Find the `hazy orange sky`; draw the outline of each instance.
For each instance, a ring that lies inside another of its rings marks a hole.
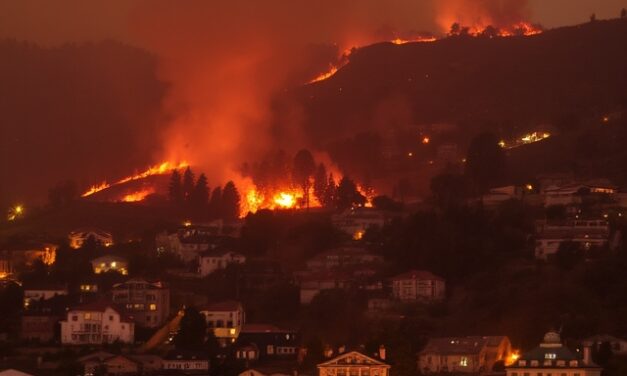
[[[116,39],[136,44],[130,32],[128,19],[132,11],[141,0],[112,0],[100,1],[66,0],[45,1],[39,0],[0,0],[0,37],[34,41],[42,44],[53,45],[66,42],[77,42],[106,39]],[[627,8],[627,0],[529,0],[533,21],[548,27],[576,24],[587,21],[591,13],[596,13],[599,19],[618,17],[621,8]],[[390,22],[396,24],[400,27],[430,29],[434,26],[425,21],[426,14],[411,14],[420,12],[421,4],[426,4],[429,0],[416,0],[416,5],[406,12],[390,16]],[[435,0],[442,3],[448,0]],[[322,40],[313,42],[326,42]]]

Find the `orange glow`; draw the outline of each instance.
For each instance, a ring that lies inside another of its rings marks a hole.
[[[175,169],[181,169],[189,166],[187,162],[174,163],[170,162],[163,162],[163,163],[153,166],[142,172],[124,178],[110,184],[106,182],[92,186],[92,187],[81,195],[81,197],[87,197],[113,186],[125,183],[130,181],[142,179],[150,176],[166,174]],[[121,201],[139,201],[137,200],[130,200],[130,196],[126,195]],[[144,197],[151,193],[154,193],[149,191]],[[128,196],[129,200],[126,199]]]
[[[154,188],[148,188],[139,191],[128,194],[127,194],[119,201],[126,202],[138,202],[143,200],[149,195],[155,193],[155,192]]]
[[[398,38],[391,40],[390,42],[397,45],[401,45],[409,43],[433,42],[438,40],[436,37],[432,36],[429,36],[425,37],[418,37],[410,39],[406,39]]]
[[[426,136],[424,138],[423,136],[422,143],[425,144],[429,144],[430,142],[430,138]]]
[[[512,365],[513,364],[520,358],[520,352],[517,350],[514,351],[513,350],[505,360],[505,365],[508,366]]]
[[[331,77],[336,74],[339,69],[339,67],[334,65],[330,65],[329,70],[325,72],[322,73],[308,83],[313,83],[323,81]]]

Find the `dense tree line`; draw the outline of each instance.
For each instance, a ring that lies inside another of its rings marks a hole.
[[[240,204],[241,198],[239,192],[233,181],[227,182],[224,187],[218,186],[211,191],[210,190],[206,176],[202,173],[196,180],[192,170],[188,167],[182,174],[177,170],[172,171],[168,188],[168,198],[171,205],[182,210],[188,216],[195,219],[221,219],[229,221],[239,218],[240,214]]]

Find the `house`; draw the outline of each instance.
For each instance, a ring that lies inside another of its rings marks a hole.
[[[613,354],[623,356],[627,355],[627,340],[609,335],[605,334],[603,335],[597,335],[590,337],[586,338],[583,342],[585,345],[589,346],[594,350],[598,350],[601,345],[605,343],[609,344]]]
[[[0,254],[0,280],[5,279],[9,277],[13,274],[13,266],[11,260],[11,258],[7,255]]]
[[[223,235],[220,227],[212,226],[191,225],[181,227],[173,232],[162,232],[155,237],[158,252],[170,252],[179,256],[185,262],[192,262],[197,260],[199,255],[205,251],[215,249],[222,246],[229,247],[233,242],[234,238]]]
[[[446,285],[444,279],[428,271],[417,270],[414,270],[398,275],[392,278],[392,294],[395,299],[405,302],[430,301],[439,301],[444,299],[446,294]]]
[[[208,330],[212,330],[219,343],[223,346],[233,343],[238,337],[245,322],[245,314],[242,304],[236,301],[227,301],[210,304],[199,310],[204,315],[206,320]]]
[[[52,284],[26,284],[26,282],[23,286],[24,300],[24,307],[27,308],[34,301],[47,300],[52,298],[56,296],[68,295],[68,290],[66,285]]]
[[[300,304],[309,304],[317,294],[318,295],[322,290],[346,289],[353,285],[354,279],[350,274],[344,272],[323,271],[303,273],[296,276],[296,282],[299,286],[300,292]]]
[[[93,259],[91,262],[94,273],[97,274],[109,272],[117,272],[123,275],[128,275],[128,261],[124,258],[119,256],[111,255],[106,255]]]
[[[481,196],[481,201],[484,206],[489,207],[495,207],[501,204],[506,201],[514,199],[521,199],[524,194],[524,189],[523,187],[511,185],[512,186],[508,186],[493,188],[491,188],[488,193]]]
[[[297,364],[290,362],[278,362],[280,363],[275,363],[260,365],[256,365],[241,372],[238,376],[306,376],[298,372],[297,368]]]
[[[81,248],[86,241],[91,238],[97,244],[107,247],[113,245],[113,239],[112,235],[108,232],[95,228],[81,228],[73,231],[68,235],[69,244],[71,248],[76,249]]]
[[[389,376],[390,365],[383,362],[384,358],[380,360],[367,356],[360,352],[356,351],[351,351],[340,355],[323,363],[317,365],[319,376],[361,376],[365,375],[374,376]]]
[[[583,357],[572,351],[562,344],[559,333],[551,331],[545,335],[542,343],[534,349],[524,354],[510,366],[506,367],[506,376],[513,376],[540,375],[597,376],[601,376],[602,368],[594,364],[591,359],[591,351],[590,347],[584,347],[583,353]]]
[[[47,265],[53,265],[56,259],[56,255],[57,245],[49,243],[32,241],[21,242],[0,248],[0,277],[5,278],[13,274],[17,274],[22,271],[33,266],[35,262],[40,261]]]
[[[492,371],[494,364],[499,361],[507,362],[512,353],[511,344],[507,336],[472,336],[470,337],[455,337],[433,338],[429,340],[425,347],[418,355],[418,370],[424,374],[435,373],[466,373],[471,374]]]
[[[542,191],[545,206],[581,204],[585,196],[614,196],[618,191],[617,187],[606,179],[591,179],[593,180],[582,181],[570,180],[542,187]]]
[[[55,330],[58,323],[62,318],[60,315],[56,315],[52,313],[25,313],[21,315],[20,338],[27,341],[32,341],[42,343],[51,342],[55,336]]]
[[[202,252],[198,258],[198,271],[201,276],[205,277],[217,270],[224,269],[229,265],[234,264],[241,264],[245,263],[246,259],[244,255],[234,252],[226,248],[218,247],[218,248]]]
[[[163,359],[163,370],[170,371],[175,371],[186,374],[197,374],[204,375],[208,374],[209,366],[209,358],[207,353],[193,351],[171,350]]]
[[[164,286],[162,282],[157,281],[151,282],[141,278],[133,278],[123,283],[117,284],[112,287],[111,292],[112,302],[118,305],[125,307],[125,311],[132,315],[133,319],[137,325],[150,328],[162,326],[170,316],[170,290]]]
[[[389,220],[389,215],[383,211],[371,208],[351,208],[353,209],[348,209],[341,213],[332,216],[332,223],[334,227],[352,236],[354,240],[359,240],[368,228],[375,227],[382,228]]]
[[[345,246],[326,251],[319,254],[310,259],[306,263],[307,269],[311,271],[324,270],[332,270],[383,263],[383,257],[368,251],[360,247],[352,246]]]
[[[163,360],[160,356],[148,354],[131,354],[126,356],[137,362],[140,366],[140,374],[153,374],[163,369]]]
[[[242,328],[236,343],[236,358],[247,360],[295,360],[298,354],[300,343],[300,338],[294,330],[281,329],[273,325],[261,324],[245,324]]]
[[[141,364],[129,356],[120,355],[116,355],[104,351],[100,351],[84,356],[78,359],[78,363],[83,366],[83,376],[95,376],[101,368],[108,375],[136,375],[140,373],[141,368]]]
[[[118,341],[124,343],[134,343],[134,322],[123,314],[111,304],[104,302],[97,302],[72,308],[68,310],[66,320],[61,321],[61,343],[65,345],[74,345],[103,344],[112,343]]]
[[[536,259],[546,260],[554,256],[559,249],[561,243],[566,242],[573,242],[579,244],[583,250],[588,250],[605,246],[609,243],[610,230],[608,220],[601,218],[594,219],[572,219],[564,221],[550,221],[542,220],[536,222],[536,234],[535,255]]]

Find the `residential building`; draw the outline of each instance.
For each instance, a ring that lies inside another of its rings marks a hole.
[[[13,274],[13,266],[11,260],[11,258],[7,255],[0,254],[0,279],[5,279],[9,277]]]
[[[317,365],[319,376],[389,376],[390,365],[386,364],[383,360],[375,359],[357,351],[351,351],[340,355],[334,358]]]
[[[311,271],[322,270],[333,270],[376,264],[381,264],[383,261],[383,257],[368,251],[363,248],[355,246],[345,246],[329,250],[321,253],[306,261],[307,269]]]
[[[605,343],[609,344],[611,350],[614,355],[624,356],[627,355],[627,340],[610,335],[604,334],[586,338],[583,342],[585,344],[592,347],[593,350],[597,350]]]
[[[192,262],[197,260],[199,255],[205,251],[215,249],[218,247],[230,247],[234,239],[233,237],[223,235],[222,227],[210,226],[189,225],[181,227],[173,232],[162,232],[156,236],[156,243],[158,252],[170,252],[176,254],[185,262]]]
[[[123,275],[128,275],[128,261],[124,258],[119,256],[111,255],[105,255],[92,260],[91,262],[94,273],[97,274],[109,272],[117,272]]]
[[[296,276],[296,282],[299,286],[300,292],[300,304],[309,304],[317,294],[318,295],[322,290],[346,289],[352,286],[354,279],[350,274],[338,271],[320,271],[316,272],[302,273]]]
[[[352,236],[356,240],[360,239],[368,228],[375,227],[383,227],[389,220],[389,215],[383,211],[371,208],[351,208],[353,209],[348,209],[341,213],[332,216],[332,223],[334,227]]]
[[[233,344],[238,337],[245,322],[245,314],[242,304],[236,301],[227,301],[210,304],[199,310],[204,315],[206,320],[208,330],[212,330],[219,343],[222,345]]]
[[[84,370],[83,376],[96,376],[101,368],[108,375],[136,375],[140,373],[141,368],[141,364],[129,356],[117,355],[102,351],[98,351],[98,352],[87,355],[78,359],[78,363],[82,365]]]
[[[606,179],[594,179],[586,181],[578,181],[572,180],[559,182],[556,184],[547,185],[543,186],[542,191],[545,206],[581,204],[585,196],[595,195],[598,196],[606,195],[613,196],[618,192],[618,188]]]
[[[67,313],[66,320],[61,321],[61,343],[67,345],[90,345],[112,343],[118,341],[124,343],[134,343],[134,322],[123,314],[111,304],[104,302],[97,302],[77,307],[71,308]]]
[[[588,250],[603,247],[609,243],[610,230],[608,220],[601,218],[596,219],[572,219],[564,221],[550,221],[542,220],[536,222],[536,235],[535,256],[537,259],[546,260],[554,256],[559,249],[561,243],[566,242],[573,242],[579,244],[583,250]]]
[[[26,309],[33,301],[47,300],[52,298],[56,296],[68,295],[68,290],[66,285],[50,284],[29,284],[25,283],[23,286],[24,298],[24,305]]]
[[[307,376],[297,372],[298,365],[292,362],[282,362],[278,363],[274,363],[261,365],[256,365],[241,372],[238,376]]]
[[[163,370],[170,371],[177,371],[186,374],[199,374],[203,375],[208,374],[209,366],[209,360],[208,355],[202,352],[174,350],[171,350],[163,359]]]
[[[199,256],[198,261],[198,271],[201,276],[204,277],[209,275],[217,270],[224,269],[229,265],[234,264],[244,264],[247,258],[243,255],[232,251],[227,248],[218,247],[218,248],[202,252]]]
[[[165,323],[169,317],[170,313],[170,291],[161,281],[151,282],[141,278],[134,278],[122,283],[114,285],[111,290],[111,296],[113,303],[126,308],[125,311],[132,315],[134,322],[138,325],[144,327],[158,327]]]
[[[511,358],[512,352],[511,344],[507,336],[472,336],[470,337],[456,337],[434,338],[430,339],[423,350],[418,355],[418,368],[420,372],[424,374],[435,373],[465,373],[472,374],[492,371],[494,364],[499,361],[507,362]]]
[[[444,279],[428,271],[418,270],[414,270],[398,275],[392,278],[392,294],[394,298],[406,302],[413,302],[424,301],[426,302],[443,300],[446,295],[446,284]]]
[[[23,313],[21,317],[20,338],[27,341],[32,341],[42,343],[46,343],[52,341],[55,336],[55,329],[58,323],[62,318],[61,316],[50,313]]]
[[[91,238],[97,244],[107,247],[113,245],[113,239],[112,235],[108,232],[95,228],[81,228],[73,231],[68,235],[69,243],[70,247],[76,249],[81,248],[86,241]]]
[[[36,261],[40,261],[47,265],[53,265],[56,259],[56,251],[58,246],[54,244],[34,241],[32,242],[22,242],[0,249],[0,276],[5,278],[12,274],[18,274],[22,271],[33,266]]]
[[[562,344],[559,333],[551,331],[545,335],[542,343],[534,349],[524,354],[511,365],[506,368],[506,372],[507,376],[544,376],[552,375],[559,376],[563,375],[570,376],[601,376],[602,368],[594,364],[591,359],[591,351],[590,347],[584,347],[583,353],[583,357],[572,351]]]
[[[295,330],[281,329],[273,325],[261,324],[244,324],[237,340],[236,358],[240,359],[253,360],[295,360],[298,354],[300,343],[300,339]]]

